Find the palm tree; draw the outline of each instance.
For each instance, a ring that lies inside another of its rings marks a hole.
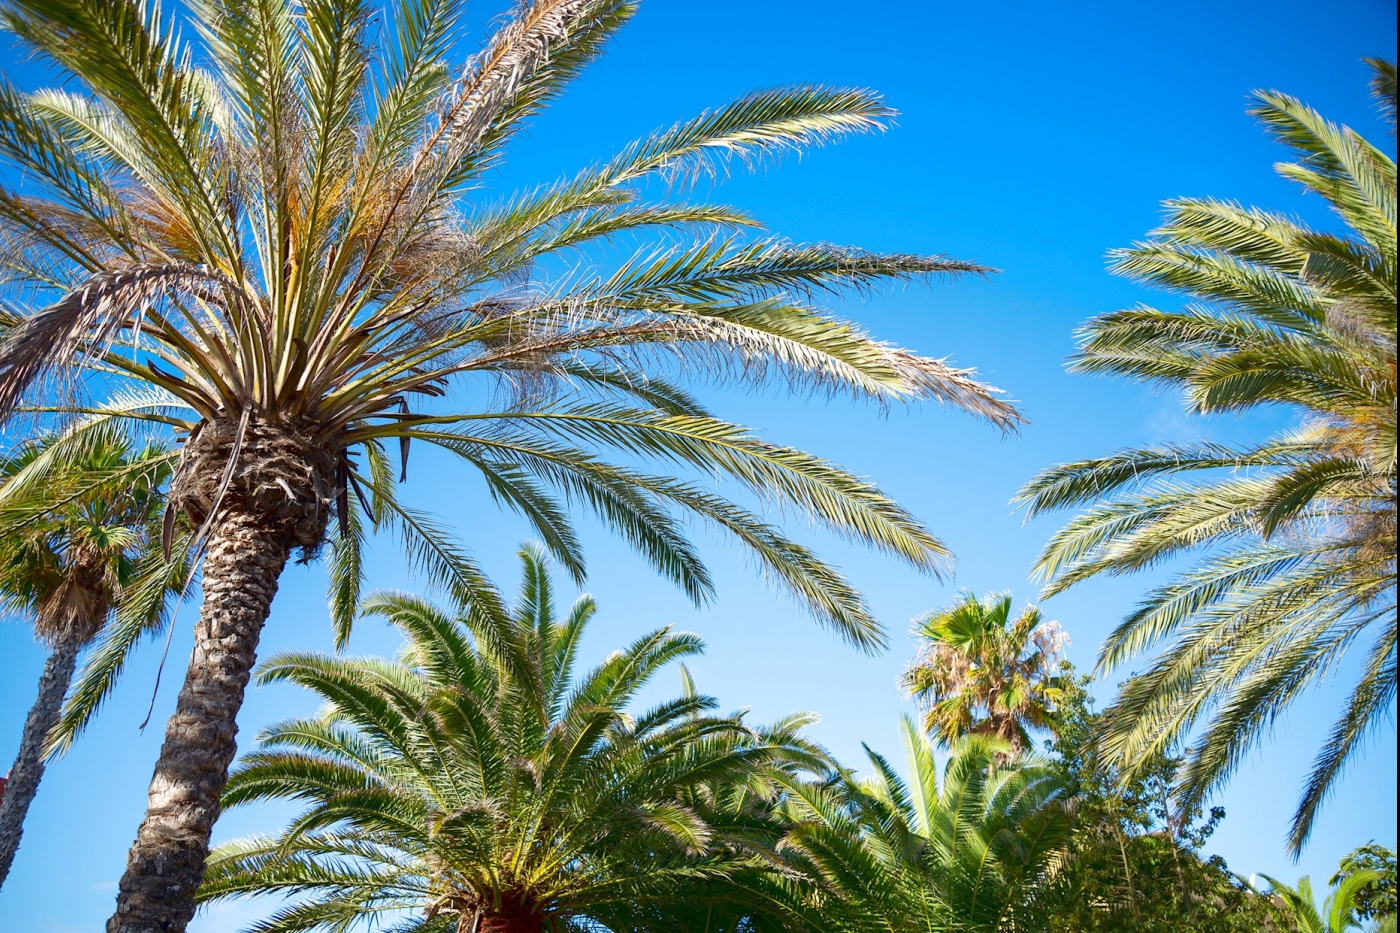
[[[161,489],[170,474],[165,449],[154,445],[135,450],[129,439],[111,430],[100,433],[63,474],[38,470],[49,444],[27,443],[0,461],[0,605],[6,612],[31,619],[36,634],[50,649],[0,806],[0,885],[8,875],[21,840],[24,821],[45,770],[45,760],[80,653],[103,631],[115,606],[122,605],[121,627],[150,627],[162,621],[170,572],[159,552],[159,528],[164,505]],[[101,698],[85,708],[84,723]]]
[[[870,92],[804,86],[757,93],[648,137],[569,179],[490,204],[475,189],[520,127],[563,89],[634,11],[626,0],[529,0],[458,70],[445,63],[462,34],[454,0],[396,0],[384,9],[361,0],[202,0],[182,5],[192,31],[147,0],[14,0],[2,18],[24,47],[62,72],[72,89],[25,93],[0,85],[0,151],[25,182],[0,194],[4,279],[11,291],[52,302],[12,321],[0,348],[0,410],[56,399],[99,416],[159,423],[184,442],[169,501],[195,527],[205,586],[195,648],[119,896],[111,933],[174,933],[188,922],[234,744],[236,717],[279,575],[294,548],[310,558],[331,537],[342,642],[359,583],[364,526],[395,529],[461,596],[480,590],[474,565],[394,496],[413,440],[439,446],[479,471],[496,499],[527,517],[546,546],[578,578],[584,569],[565,503],[590,507],[697,601],[707,598],[712,582],[675,515],[685,510],[736,538],[823,620],[866,647],[881,642],[880,629],[856,590],[806,548],[707,487],[609,460],[611,455],[720,474],[929,571],[946,556],[937,539],[872,485],[806,453],[764,442],[708,413],[672,380],[687,375],[849,392],[881,401],[936,397],[1011,428],[1019,415],[969,373],[877,341],[819,307],[819,298],[892,280],[988,271],[970,262],[793,243],[751,233],[756,221],[737,210],[686,201],[686,182],[736,156],[747,163],[881,125],[891,112]],[[641,245],[612,271],[549,278],[543,271],[615,241]],[[668,178],[676,197],[644,202],[643,183]],[[85,383],[66,378],[78,365],[107,377]],[[449,387],[467,388],[475,405],[445,395]],[[106,398],[71,398],[84,383]]]
[[[1273,896],[1282,902],[1295,926],[1297,933],[1343,933],[1348,930],[1360,929],[1362,925],[1357,915],[1357,894],[1360,889],[1373,882],[1378,875],[1371,872],[1358,872],[1341,880],[1319,908],[1309,877],[1303,876],[1295,888],[1266,875],[1262,876],[1270,883]]]
[[[904,674],[901,686],[925,708],[923,728],[950,747],[967,735],[995,736],[1008,743],[1012,757],[1032,747],[1030,729],[1047,729],[1052,723],[1056,704],[1064,692],[1058,667],[1067,638],[1055,621],[1045,621],[1037,608],[1029,606],[1012,620],[1010,594],[990,595],[980,600],[969,592],[960,602],[917,621],[914,631],[922,643],[917,657]]]
[[[1098,658],[1101,672],[1163,645],[1149,669],[1127,680],[1112,712],[1105,742],[1116,757],[1134,767],[1200,729],[1181,776],[1183,799],[1192,808],[1223,782],[1296,696],[1330,670],[1358,638],[1371,642],[1359,677],[1307,780],[1290,832],[1290,851],[1301,851],[1324,799],[1368,732],[1385,722],[1396,693],[1396,168],[1392,158],[1348,128],[1336,126],[1290,96],[1258,91],[1252,113],[1302,157],[1278,171],[1328,201],[1350,229],[1346,236],[1319,232],[1281,215],[1214,200],[1168,201],[1168,221],[1149,241],[1115,254],[1115,270],[1144,283],[1180,290],[1197,302],[1177,312],[1143,308],[1109,313],[1088,323],[1074,370],[1111,373],[1183,389],[1193,410],[1205,414],[1284,404],[1300,413],[1296,429],[1254,447],[1204,443],[1134,449],[1055,467],[1034,478],[1020,494],[1032,513],[1096,502],[1052,538],[1037,565],[1051,595],[1092,576],[1129,573],[1192,550],[1203,554],[1198,566],[1151,592],[1107,640]],[[1395,66],[1374,60],[1376,96],[1395,123]]]
[[[815,929],[849,932],[915,933],[1031,930],[1020,910],[1069,837],[1070,815],[1061,800],[1061,787],[1047,766],[1026,758],[1004,765],[1007,743],[995,738],[968,735],[954,746],[940,782],[932,744],[908,717],[902,723],[911,776],[906,783],[883,757],[867,750],[875,774],[864,780],[847,779],[834,784],[789,783],[785,810],[796,825],[782,842],[785,849],[819,884],[793,888],[793,911],[808,916]]]
[[[205,902],[257,892],[299,895],[270,922],[285,931],[329,928],[410,911],[424,919],[415,929],[508,933],[573,930],[582,919],[610,909],[629,911],[670,900],[699,881],[720,881],[743,860],[746,808],[717,800],[706,790],[756,788],[779,774],[825,765],[824,756],[797,735],[798,720],[767,731],[750,729],[739,717],[713,715],[714,700],[693,691],[644,711],[630,712],[630,701],[664,664],[701,650],[697,636],[654,630],[583,675],[576,674],[576,650],[596,607],[584,596],[558,621],[543,553],[526,548],[523,588],[507,623],[473,612],[454,620],[424,600],[406,595],[381,595],[366,606],[401,629],[407,644],[398,662],[301,654],[266,661],[260,680],[294,682],[319,694],[328,704],[320,716],[270,726],[231,777],[224,802],[232,806],[263,800],[299,800],[309,806],[280,836],[232,842],[215,849],[201,897]]]

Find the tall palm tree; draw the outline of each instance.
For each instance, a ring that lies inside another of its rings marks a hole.
[[[868,751],[875,775],[860,781],[849,778],[833,785],[791,783],[785,810],[796,824],[782,843],[792,859],[820,881],[815,887],[793,887],[794,912],[809,917],[815,929],[855,933],[975,933],[1037,929],[1021,912],[1031,892],[1066,844],[1071,816],[1060,800],[1062,788],[1048,767],[1028,758],[1005,764],[1007,743],[995,738],[968,735],[954,746],[940,782],[932,744],[907,717],[903,729],[911,776],[906,783],[883,756]]]
[[[584,596],[558,620],[543,554],[527,548],[523,588],[507,623],[473,612],[455,620],[416,596],[388,595],[369,600],[367,608],[400,628],[407,644],[398,662],[310,654],[280,656],[266,661],[260,680],[294,682],[319,694],[328,704],[320,716],[272,725],[229,779],[226,804],[298,799],[309,806],[281,835],[227,843],[214,851],[202,896],[206,902],[246,894],[286,893],[299,897],[268,922],[283,931],[333,928],[407,912],[422,919],[413,929],[516,933],[570,930],[602,910],[634,911],[671,900],[700,880],[720,881],[743,860],[744,808],[718,804],[705,790],[757,788],[777,774],[825,765],[824,757],[796,734],[797,721],[769,731],[751,729],[738,717],[713,715],[714,700],[692,692],[635,713],[629,703],[661,667],[702,647],[696,636],[656,629],[586,673],[576,671],[576,651],[595,606]]]
[[[1196,302],[1177,312],[1142,307],[1104,315],[1087,324],[1074,370],[1117,374],[1183,390],[1190,406],[1202,415],[1284,404],[1299,413],[1296,429],[1254,446],[1203,443],[1131,449],[1046,470],[1021,492],[1030,512],[1094,503],[1051,539],[1038,564],[1052,594],[1093,576],[1133,572],[1189,551],[1202,554],[1197,566],[1149,594],[1104,643],[1098,665],[1104,671],[1158,647],[1164,649],[1144,672],[1127,680],[1113,709],[1106,740],[1114,755],[1130,764],[1145,762],[1199,728],[1181,777],[1186,806],[1195,806],[1221,784],[1303,690],[1320,679],[1358,639],[1370,642],[1360,675],[1309,775],[1289,835],[1290,849],[1301,851],[1324,799],[1368,732],[1385,722],[1396,693],[1396,167],[1392,158],[1351,129],[1334,125],[1290,96],[1258,91],[1252,113],[1302,158],[1278,171],[1326,200],[1348,227],[1347,235],[1318,232],[1282,215],[1205,198],[1170,201],[1167,222],[1146,242],[1115,254],[1115,271],[1145,283],[1181,291]],[[1376,96],[1395,125],[1395,66],[1374,60]]]
[[[1045,621],[1037,608],[1028,606],[1013,620],[1010,594],[990,595],[980,600],[969,592],[955,605],[932,613],[914,625],[921,644],[918,655],[903,675],[902,686],[925,708],[923,728],[950,747],[967,735],[993,736],[1007,742],[1012,756],[1032,747],[1030,729],[1048,729],[1064,689],[1058,667],[1067,638],[1055,621]]]
[[[898,279],[986,271],[973,263],[758,237],[747,214],[685,199],[686,182],[735,156],[747,163],[881,125],[891,112],[870,92],[801,86],[753,94],[643,139],[569,179],[490,203],[475,192],[518,129],[592,59],[635,8],[623,0],[526,0],[461,69],[445,60],[462,35],[455,0],[257,0],[197,0],[166,17],[151,0],[12,0],[2,20],[25,48],[63,73],[70,89],[23,93],[0,85],[0,151],[24,182],[0,193],[4,284],[52,303],[13,321],[0,348],[0,414],[27,400],[73,403],[78,387],[117,394],[75,407],[162,424],[184,441],[169,500],[197,528],[205,588],[195,647],[118,899],[111,933],[173,933],[188,923],[234,744],[236,716],[279,575],[294,548],[313,556],[331,531],[342,624],[354,603],[365,523],[397,530],[463,595],[480,576],[463,552],[446,552],[394,495],[413,439],[439,446],[479,471],[496,499],[521,513],[576,577],[584,570],[565,502],[591,507],[697,601],[712,583],[674,513],[686,510],[736,538],[823,620],[864,646],[880,642],[880,629],[857,592],[832,568],[745,509],[701,486],[607,459],[614,455],[717,473],[931,571],[946,555],[941,543],[872,485],[820,460],[715,419],[667,377],[691,375],[848,392],[882,401],[936,397],[1011,428],[1016,411],[966,372],[878,341],[819,307],[820,297]],[[549,277],[542,272],[616,241],[641,245],[608,271]],[[644,183],[670,179],[675,197],[643,201]],[[80,365],[109,377],[86,383],[64,377]]]
[[[171,574],[158,549],[163,505],[162,489],[171,469],[162,447],[135,448],[129,439],[108,429],[60,474],[35,474],[49,444],[27,443],[0,461],[0,610],[31,620],[37,637],[50,649],[0,806],[0,885],[6,879],[21,840],[24,821],[44,773],[46,757],[81,651],[96,639],[119,604],[124,626],[157,624],[163,616]]]

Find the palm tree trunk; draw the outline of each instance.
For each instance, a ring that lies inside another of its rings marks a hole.
[[[476,933],[541,933],[543,926],[543,919],[541,915],[522,910],[493,913],[482,913],[477,924]],[[466,929],[462,933],[469,933]]]
[[[59,640],[47,660],[39,682],[37,698],[28,715],[22,736],[19,752],[9,776],[0,810],[0,886],[5,882],[20,843],[27,812],[37,792],[45,767],[43,751],[48,735],[59,720],[62,704],[73,675],[83,638],[73,634]]]
[[[292,545],[286,532],[270,530],[266,517],[231,508],[218,520],[211,534],[203,569],[203,604],[195,632],[195,645],[174,715],[168,722],[165,739],[149,791],[148,810],[129,855],[127,869],[120,882],[116,912],[107,924],[107,933],[182,933],[195,913],[194,895],[203,878],[212,827],[220,812],[220,799],[236,749],[236,719],[256,656],[256,647]]]

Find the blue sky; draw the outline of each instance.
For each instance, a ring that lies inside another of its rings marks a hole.
[[[823,715],[813,733],[849,763],[861,760],[861,744],[898,756],[897,716],[912,709],[895,685],[911,651],[909,620],[954,599],[959,590],[1011,590],[1019,603],[1036,596],[1026,573],[1059,516],[1025,524],[1007,503],[1021,482],[1048,464],[1151,441],[1255,438],[1288,424],[1286,411],[1208,420],[1185,416],[1179,398],[1063,371],[1075,327],[1091,315],[1144,301],[1175,304],[1105,273],[1104,252],[1146,234],[1167,197],[1204,194],[1297,213],[1319,226],[1332,223],[1324,211],[1271,172],[1285,155],[1243,112],[1250,89],[1274,86],[1379,139],[1361,56],[1395,54],[1395,6],[1383,0],[1340,0],[1332,3],[1002,4],[647,1],[607,54],[513,148],[482,199],[549,180],[611,155],[632,138],[759,87],[806,81],[880,90],[901,115],[888,133],[852,140],[716,183],[713,199],[740,206],[786,237],[979,260],[1005,270],[988,281],[911,286],[834,306],[884,339],[977,369],[1019,401],[1032,423],[1014,438],[933,404],[882,412],[854,402],[716,389],[704,391],[717,412],[871,477],[929,524],[958,555],[954,577],[938,581],[789,522],[860,584],[893,637],[891,650],[876,657],[858,655],[766,586],[726,542],[700,537],[718,582],[718,599],[699,612],[601,529],[584,523],[592,592],[602,607],[585,649],[595,659],[656,625],[670,624],[703,634],[709,651],[691,666],[702,689],[762,720],[803,708]],[[0,900],[0,928],[51,933],[100,930],[143,808],[162,729],[137,730],[151,696],[160,644],[145,647],[95,727],[68,757],[52,765],[29,819],[23,848]],[[1326,879],[1341,854],[1369,840],[1396,844],[1394,720],[1342,783],[1298,866],[1284,855],[1284,833],[1304,774],[1340,697],[1335,681],[1305,697],[1219,798],[1229,814],[1209,847],[1239,872]],[[407,491],[416,503],[440,511],[502,585],[514,589],[523,523],[494,509],[477,480],[417,450]],[[1101,638],[1156,577],[1093,582],[1041,604],[1072,636],[1071,659],[1089,669]],[[330,648],[322,571],[314,566],[287,571],[260,652]],[[44,656],[24,625],[0,624],[0,759],[11,760]],[[308,697],[281,686],[252,690],[240,721],[245,749],[260,725],[314,708]],[[160,725],[173,707],[196,608],[187,604],[180,615],[152,721]],[[218,839],[275,827],[285,809],[229,813],[217,828]],[[374,584],[411,586],[391,546],[375,549]],[[198,918],[194,931],[231,933],[252,911],[236,907]],[[356,632],[353,652],[393,652],[393,635],[370,623]],[[499,5],[470,6],[466,20],[478,37]],[[5,71],[26,84],[34,76],[6,50]],[[654,695],[678,688],[670,673]]]

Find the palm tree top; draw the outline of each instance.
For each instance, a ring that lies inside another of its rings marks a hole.
[[[1057,703],[1064,691],[1059,665],[1069,639],[1057,622],[1044,619],[1039,610],[1029,605],[1013,619],[1011,594],[992,594],[981,599],[968,591],[956,604],[931,613],[915,624],[913,632],[920,641],[920,652],[901,679],[903,688],[925,707],[924,728],[951,746],[968,734],[998,736],[1018,752],[1032,748],[1031,728],[1047,728],[1052,724]]]
[[[714,712],[715,701],[691,690],[647,710],[628,711],[637,694],[663,666],[701,650],[698,637],[659,628],[588,670],[577,669],[577,649],[596,605],[585,595],[558,617],[545,557],[538,547],[523,550],[524,581],[506,621],[469,614],[453,619],[421,599],[403,594],[381,594],[366,607],[401,629],[407,641],[398,661],[302,654],[273,657],[262,666],[261,681],[290,681],[316,692],[329,704],[319,716],[271,725],[232,776],[224,800],[229,807],[266,799],[298,799],[308,806],[281,836],[228,843],[214,853],[202,898],[210,900],[276,890],[303,897],[278,915],[279,930],[307,930],[375,910],[405,909],[484,928],[549,929],[613,906],[665,900],[668,884],[725,877],[744,821],[724,807],[723,793],[757,794],[779,774],[829,767],[824,752],[799,735],[800,717],[766,730]]]
[[[167,12],[148,0],[21,0],[5,7],[3,22],[27,49],[73,78],[68,89],[27,93],[0,83],[0,155],[22,172],[23,186],[0,192],[0,232],[19,248],[0,255],[14,307],[45,302],[36,312],[4,311],[0,356],[0,414],[27,400],[51,408],[46,392],[76,365],[101,374],[99,397],[76,406],[90,419],[134,419],[162,427],[184,444],[170,496],[201,531],[221,508],[246,507],[311,554],[329,533],[340,545],[337,566],[352,567],[365,523],[397,530],[462,592],[479,575],[395,499],[412,440],[441,447],[481,472],[496,499],[524,515],[557,560],[579,578],[584,568],[565,503],[592,508],[695,600],[708,598],[710,576],[667,510],[687,510],[742,542],[820,618],[866,647],[881,642],[877,622],[838,573],[749,513],[695,486],[612,464],[607,457],[637,458],[732,476],[745,488],[794,505],[811,519],[935,573],[948,558],[944,545],[867,481],[714,418],[673,376],[844,392],[878,400],[939,399],[1013,430],[1021,415],[973,373],[877,340],[822,306],[837,295],[910,278],[989,273],[988,267],[942,256],[888,254],[764,235],[743,211],[692,201],[684,181],[733,158],[747,163],[883,126],[893,111],[871,91],[799,85],[755,93],[652,134],[574,176],[491,203],[478,190],[513,136],[597,54],[636,7],[619,0],[538,0],[523,5],[461,69],[447,64],[460,30],[461,5],[450,0],[397,0],[378,17],[366,0],[281,0],[261,5],[203,0]],[[622,262],[596,269],[586,261],[601,244],[641,241]],[[560,279],[541,272],[555,256],[584,256],[583,269]],[[354,570],[348,570],[336,614],[344,630]],[[644,186],[658,176],[676,182],[659,201]],[[469,385],[472,405],[448,391]]]
[[[795,897],[792,910],[815,928],[902,930],[949,930],[988,931],[1020,928],[1017,918],[1029,891],[1050,869],[1065,843],[1072,821],[1063,800],[1064,788],[1051,768],[1033,756],[1010,756],[1011,746],[1001,738],[979,735],[965,736],[952,745],[940,775],[934,745],[911,718],[903,717],[902,731],[908,767],[903,777],[884,756],[866,749],[873,774],[860,780],[847,773],[841,781],[820,784],[789,782],[784,811],[794,825],[782,844],[797,862],[823,882],[822,893],[803,902]]]
[[[108,610],[116,604],[119,590],[136,576],[137,553],[150,522],[163,509],[162,488],[171,473],[168,451],[158,443],[137,447],[119,432],[107,431],[91,438],[80,455],[62,463],[59,469],[46,468],[44,454],[57,441],[52,435],[23,444],[0,460],[0,607],[31,616],[36,634],[51,644],[71,637],[84,644],[104,625]]]

